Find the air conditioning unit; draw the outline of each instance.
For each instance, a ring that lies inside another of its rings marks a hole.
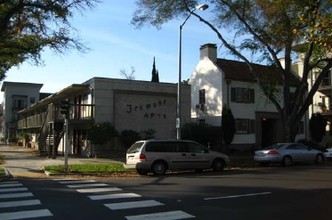
[[[205,104],[203,103],[199,104],[197,104],[196,107],[197,111],[198,110],[204,111],[205,109]]]

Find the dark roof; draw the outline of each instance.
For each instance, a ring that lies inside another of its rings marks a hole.
[[[36,83],[32,83],[18,82],[14,82],[4,81],[1,88],[1,91],[5,91],[5,88],[8,86],[23,86],[36,87],[38,88],[39,86],[39,90],[43,85],[43,84]]]
[[[41,100],[49,96],[53,95],[53,93],[40,93],[39,96],[39,100]]]
[[[226,79],[233,80],[237,81],[254,82],[257,81],[252,73],[251,74],[249,68],[245,62],[236,61],[232,60],[221,59],[217,59],[216,65],[223,71],[225,80]],[[278,82],[281,83],[281,73],[279,69],[273,66],[262,65],[258,64],[251,63],[255,73],[257,74],[259,78],[268,79],[272,81]],[[291,85],[296,85],[299,83],[299,79],[294,75],[290,75],[290,81]]]

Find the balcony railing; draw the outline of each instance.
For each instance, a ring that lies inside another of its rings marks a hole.
[[[62,121],[64,120],[64,116],[60,113],[60,109],[53,106],[52,108],[45,112],[25,117],[18,121],[18,128],[20,129],[33,128],[38,128],[42,127],[43,124],[46,119],[46,122]],[[88,119],[93,119],[93,113],[94,105],[86,104],[82,104],[78,105],[73,105],[70,110],[69,119],[71,120],[75,120],[76,122],[81,120],[84,121]]]

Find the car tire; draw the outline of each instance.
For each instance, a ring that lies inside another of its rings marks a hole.
[[[146,170],[138,169],[136,170],[139,175],[147,175],[148,171]]]
[[[164,175],[167,169],[167,165],[166,162],[162,161],[157,161],[153,163],[152,168],[152,172],[156,175]]]
[[[213,171],[217,172],[219,171],[223,171],[225,166],[225,162],[221,159],[215,159],[212,164],[212,167]]]
[[[318,164],[323,164],[324,163],[324,159],[323,155],[319,154],[316,156],[315,163]]]
[[[289,167],[293,165],[293,161],[291,157],[289,156],[285,156],[282,161],[282,165],[286,167]]]

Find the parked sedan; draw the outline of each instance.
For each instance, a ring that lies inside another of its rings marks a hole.
[[[326,159],[332,160],[332,148],[327,148],[324,153]]]
[[[278,143],[261,150],[255,151],[254,160],[262,165],[267,165],[271,163],[280,163],[285,166],[290,166],[298,162],[314,162],[319,164],[324,162],[324,156],[323,152],[314,149],[300,143]]]

